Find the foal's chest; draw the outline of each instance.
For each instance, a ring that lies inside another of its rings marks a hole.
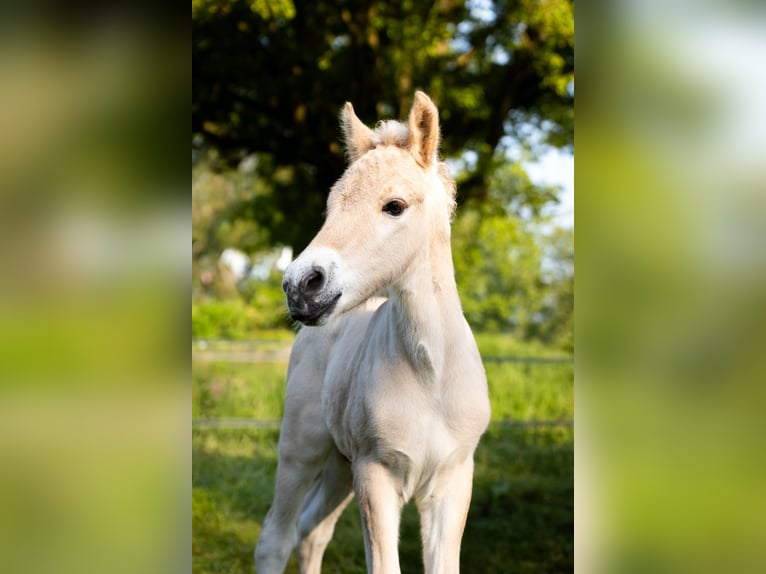
[[[382,461],[389,460],[398,465],[402,465],[405,458],[409,465],[422,466],[430,461],[443,460],[456,450],[475,445],[485,425],[479,425],[475,430],[462,419],[470,419],[472,414],[462,409],[460,404],[442,392],[438,382],[420,380],[408,365],[379,365],[367,370],[359,369],[345,381],[338,380],[328,384],[323,395],[323,406],[329,429],[340,451],[350,459],[360,456],[372,456]]]

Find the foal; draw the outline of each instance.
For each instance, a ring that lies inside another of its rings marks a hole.
[[[274,498],[254,555],[259,574],[282,573],[295,546],[302,573],[319,573],[324,552],[340,514],[356,493],[361,512],[368,572],[378,574],[399,573],[398,534],[402,506],[414,496],[420,513],[424,564],[426,573],[458,573],[461,540],[471,495],[474,451],[490,417],[486,378],[474,338],[461,312],[450,248],[450,219],[455,207],[454,186],[445,165],[438,162],[439,129],[437,108],[425,94],[417,91],[407,124],[387,120],[371,131],[356,116],[349,102],[340,115],[351,164],[329,194],[326,222],[311,244],[285,271],[283,285],[292,318],[310,327],[300,330],[290,358]],[[385,291],[387,299],[375,297]]]

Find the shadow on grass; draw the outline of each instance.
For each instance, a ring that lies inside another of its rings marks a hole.
[[[492,427],[484,436],[477,451],[473,498],[462,545],[461,571],[465,574],[571,572],[573,568],[573,432],[571,428],[510,428]],[[278,432],[269,430],[217,429],[197,430],[193,435],[193,572],[198,573],[253,573],[252,552],[272,497],[277,457]],[[366,571],[358,507],[353,502],[338,522],[335,535],[325,555],[323,573],[362,573]],[[411,502],[404,510],[400,535],[400,560],[403,574],[422,572],[418,515]],[[298,572],[297,561],[292,557],[286,572]]]
[[[276,471],[278,431],[272,430],[247,431],[225,429],[216,431],[193,430],[192,501],[192,564],[194,573],[253,573],[253,549],[260,530],[260,522],[268,509],[273,491],[273,478]]]
[[[484,437],[477,451],[473,497],[461,551],[461,570],[464,574],[568,572],[573,571],[573,430],[569,428],[508,428],[492,427]]]

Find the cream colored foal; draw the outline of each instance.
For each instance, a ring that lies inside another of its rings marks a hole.
[[[474,450],[488,423],[490,411],[485,374],[473,335],[463,316],[455,282],[450,243],[450,220],[455,207],[454,184],[445,165],[438,162],[439,129],[437,108],[423,92],[416,93],[407,124],[383,121],[374,131],[363,125],[348,102],[340,114],[351,165],[330,192],[325,225],[304,252],[285,270],[283,286],[291,316],[305,325],[297,337],[289,363],[284,417],[281,431],[275,495],[254,555],[260,574],[282,573],[291,552],[296,547],[302,573],[320,573],[322,556],[340,515],[355,493],[361,512],[368,572],[379,574],[399,573],[398,534],[402,506],[414,496],[421,517],[423,556],[426,573],[458,573],[461,540],[471,496]]]

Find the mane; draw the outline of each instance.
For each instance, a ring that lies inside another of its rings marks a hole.
[[[409,145],[409,130],[406,124],[395,120],[381,120],[372,132],[372,140],[375,147],[380,146],[392,145],[404,149],[408,149]],[[450,172],[448,164],[444,162],[438,162],[437,167],[437,174],[446,191],[448,200],[447,205],[448,209],[449,221],[453,220],[456,208],[456,183]]]
[[[452,177],[449,166],[446,162],[439,162],[437,166],[437,173],[442,183],[447,194],[448,200],[447,204],[450,223],[454,218],[457,205],[456,198],[456,180]]]
[[[381,120],[376,126],[372,133],[374,145],[393,145],[403,149],[407,149],[409,145],[409,131],[407,125],[395,120]]]

